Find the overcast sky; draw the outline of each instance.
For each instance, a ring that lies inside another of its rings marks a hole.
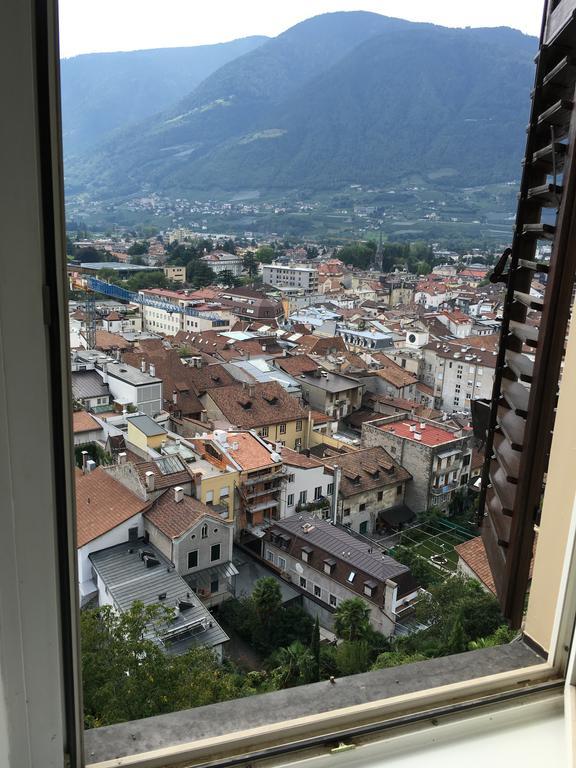
[[[365,10],[415,21],[425,21],[447,26],[510,26],[532,35],[539,35],[543,0],[404,0],[400,3],[396,0],[60,0],[60,33],[61,57],[69,57],[82,53],[196,45],[220,42],[256,34],[274,36],[302,20],[323,13],[334,11]]]

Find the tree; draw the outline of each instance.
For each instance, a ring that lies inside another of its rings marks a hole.
[[[427,657],[419,653],[404,653],[400,651],[389,651],[379,655],[370,669],[375,670],[389,668],[425,660]]]
[[[350,641],[355,641],[363,639],[370,625],[369,623],[370,609],[361,598],[351,598],[341,602],[334,614],[334,629],[335,633],[339,638]]]
[[[338,252],[337,257],[346,264],[358,267],[362,269],[367,269],[370,265],[374,257],[377,245],[372,241],[368,243],[359,243],[361,242],[352,243],[341,248]]]
[[[150,243],[147,241],[133,243],[127,250],[128,255],[133,256],[137,256],[142,255],[148,253]]]
[[[193,287],[198,288],[204,287],[215,282],[216,276],[212,269],[203,261],[200,259],[194,259],[187,264],[187,280]]]
[[[282,604],[282,599],[280,587],[275,578],[271,577],[265,577],[257,580],[252,594],[252,599],[256,613],[261,622],[271,622],[280,609]]]
[[[256,260],[260,263],[268,264],[274,261],[276,257],[276,251],[270,246],[261,246],[256,250],[255,255]]]
[[[336,648],[336,661],[338,668],[339,674],[343,676],[358,674],[369,670],[370,663],[370,650],[368,644],[365,640],[358,640],[352,641],[346,640]]]
[[[229,270],[224,270],[219,272],[216,278],[217,283],[226,287],[234,287],[238,286],[242,281],[237,277]]]
[[[221,246],[221,250],[222,250],[231,254],[236,254],[236,246],[235,241],[231,238],[225,240]]]
[[[249,278],[253,279],[257,276],[258,272],[258,261],[253,251],[246,251],[243,258],[243,268],[248,274]]]
[[[315,682],[320,680],[320,667],[321,663],[320,644],[320,629],[318,616],[316,616],[314,627],[311,640],[311,652],[314,660],[313,673],[313,679]]]
[[[295,641],[288,646],[281,648],[273,654],[271,661],[272,669],[271,674],[276,687],[285,688],[314,681],[315,663],[312,651],[304,646],[301,642]]]
[[[159,630],[173,617],[173,611],[157,604],[146,606],[136,601],[129,610],[119,614],[110,606],[81,611],[80,620],[85,727],[90,728],[123,721],[133,720],[234,698],[258,691],[258,679],[245,677],[222,666],[213,652],[205,647],[194,648],[181,655],[166,654],[149,636],[151,630]]]

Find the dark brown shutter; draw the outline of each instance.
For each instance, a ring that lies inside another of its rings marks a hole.
[[[532,101],[531,112],[512,250],[504,254],[491,279],[507,283],[500,345],[491,403],[480,502],[482,533],[502,609],[514,628],[521,625],[532,555],[535,524],[540,513],[566,335],[572,302],[576,261],[576,111],[574,107],[576,80],[576,0],[561,0],[545,9]],[[548,241],[552,247],[550,258],[537,262],[537,244]],[[547,281],[543,300],[530,294],[533,280]]]

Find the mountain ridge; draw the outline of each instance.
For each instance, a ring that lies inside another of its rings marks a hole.
[[[398,183],[415,176],[457,180],[460,185],[506,180],[518,175],[527,100],[533,73],[532,57],[538,41],[510,28],[451,29],[428,24],[419,24],[363,12],[324,14],[299,24],[212,73],[179,103],[137,128],[135,134],[123,132],[73,169],[71,180],[85,190],[96,177],[93,193],[124,195],[153,190],[172,195],[210,188],[230,191],[245,188],[279,191],[294,188],[331,189],[353,183],[382,184]]]

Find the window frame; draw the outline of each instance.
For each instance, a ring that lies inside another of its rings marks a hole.
[[[8,186],[12,177],[32,190],[26,199],[28,232],[16,224],[22,201],[10,200],[0,215],[8,224],[8,248],[12,229],[19,231],[19,264],[10,265],[0,287],[0,324],[11,313],[20,294],[13,289],[26,283],[30,300],[27,324],[36,336],[27,335],[27,351],[33,364],[35,401],[27,419],[40,414],[35,433],[36,448],[48,449],[48,460],[35,490],[19,486],[12,508],[22,514],[15,528],[15,514],[9,522],[22,571],[35,557],[46,570],[42,598],[46,623],[42,637],[34,638],[31,615],[26,616],[26,602],[33,606],[37,585],[19,581],[20,567],[2,584],[6,590],[17,585],[9,607],[16,608],[23,624],[13,629],[13,643],[22,650],[22,666],[9,675],[10,686],[26,690],[28,698],[10,714],[12,723],[24,713],[25,724],[11,734],[10,748],[31,756],[35,764],[60,763],[64,752],[73,766],[82,765],[78,642],[75,555],[73,539],[74,524],[69,402],[69,375],[66,364],[67,334],[64,291],[63,204],[59,138],[56,5],[49,0],[42,16],[38,7],[9,0],[0,10],[0,19],[4,18],[7,44],[0,52],[13,62],[5,71],[22,78],[26,86],[8,125],[18,147],[22,143],[30,147],[29,160],[18,154],[5,177]],[[533,683],[564,675],[574,626],[576,571],[573,551],[565,564],[550,660],[531,667],[417,693],[417,708],[440,705],[454,695],[479,696],[525,684],[528,674]],[[407,706],[406,696],[323,714],[323,727],[346,729],[361,719],[390,717]],[[19,352],[10,345],[3,352],[4,362],[19,362],[12,372],[9,366],[1,374],[0,384],[9,397],[0,410],[3,422],[15,417],[6,408],[15,392],[16,377],[21,391],[23,374]],[[216,744],[182,744],[165,752],[164,764],[209,754]],[[319,726],[315,723],[290,721],[275,729],[280,737],[302,738]],[[220,744],[255,745],[256,734],[246,731],[219,740]],[[30,446],[17,439],[10,447],[11,459],[24,458]],[[44,520],[30,503],[39,490],[50,503],[43,505]],[[149,763],[161,756],[144,753],[124,761],[132,765]],[[12,481],[19,477],[16,461],[1,471]],[[21,526],[33,520],[37,542],[31,542]],[[40,192],[35,211],[29,204],[36,189]],[[51,701],[41,706],[46,689],[52,691]],[[37,28],[34,50],[30,30]],[[36,654],[40,643],[44,652]],[[45,152],[37,153],[38,143]]]

